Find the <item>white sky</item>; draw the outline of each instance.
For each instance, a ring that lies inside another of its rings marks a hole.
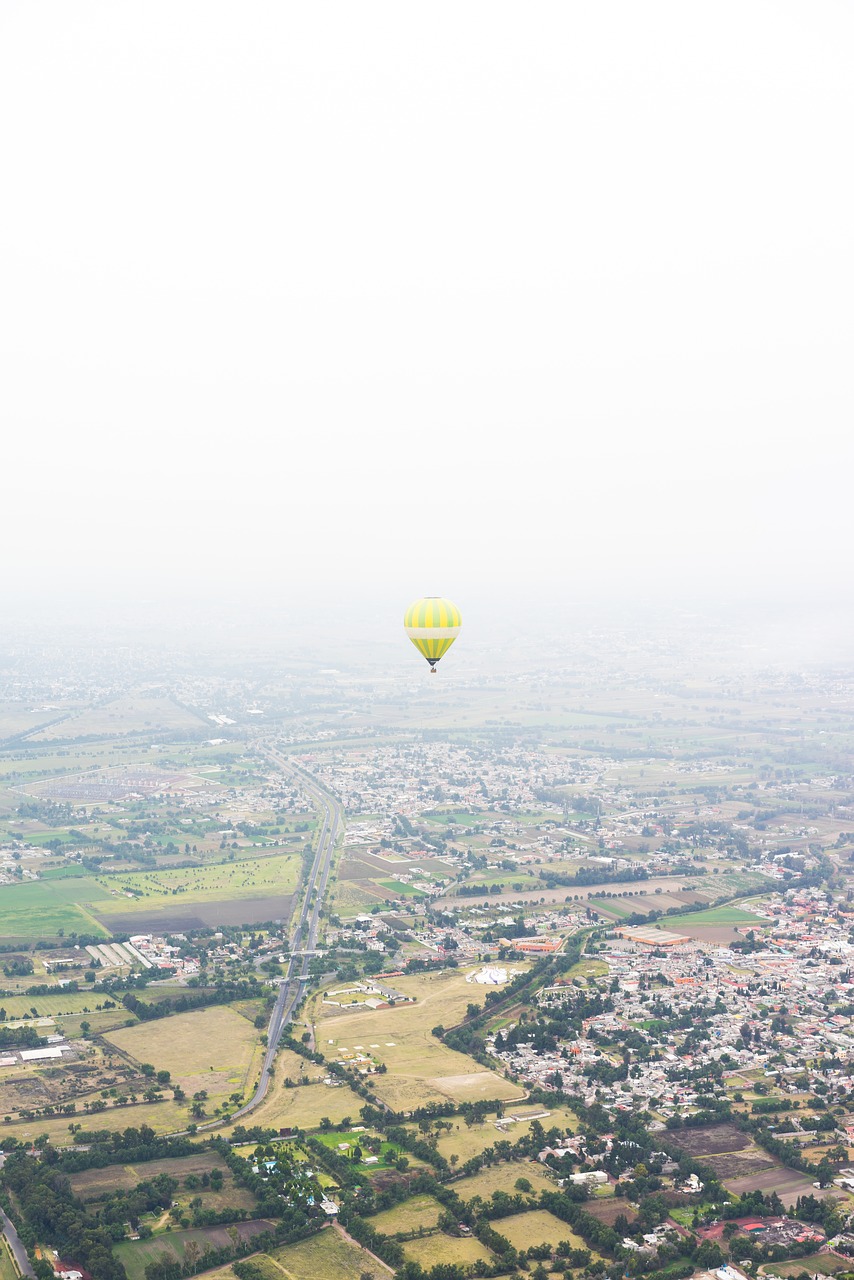
[[[640,583],[798,591],[813,578],[851,590],[852,435],[854,11],[844,0],[608,3],[249,3],[185,2],[7,3],[0,3],[2,462],[0,589],[8,603],[21,589],[144,592],[302,591],[308,583],[406,602],[413,595],[543,587],[566,598],[593,585],[606,594]]]

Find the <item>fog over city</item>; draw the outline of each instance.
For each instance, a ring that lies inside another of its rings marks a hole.
[[[518,599],[550,620],[590,607],[750,609],[771,631],[844,636],[851,593],[852,333],[851,8],[833,3],[437,5],[242,5],[181,3],[0,6],[0,96],[5,128],[2,303],[4,462],[2,587],[11,626],[44,615],[202,617],[234,609],[322,615],[324,607],[396,627],[407,599],[446,591],[487,622],[496,600]]]

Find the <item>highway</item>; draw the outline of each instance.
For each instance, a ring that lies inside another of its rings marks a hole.
[[[272,1074],[274,1061],[282,1031],[292,1018],[294,1008],[301,998],[308,978],[311,957],[307,954],[298,956],[294,952],[313,952],[317,944],[320,911],[327,888],[335,845],[344,825],[343,812],[337,800],[320,786],[315,779],[282,753],[266,747],[267,757],[286,772],[290,772],[316,803],[322,815],[313,862],[304,886],[302,905],[291,937],[290,948],[291,955],[269,1023],[267,1047],[257,1088],[251,1099],[232,1115],[232,1120],[238,1120],[249,1114],[264,1099]]]

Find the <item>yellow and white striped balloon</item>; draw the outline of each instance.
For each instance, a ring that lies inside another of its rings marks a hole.
[[[461,615],[457,607],[445,597],[424,597],[409,606],[404,617],[404,625],[409,638],[429,664],[435,674],[435,663],[444,656],[457,637],[461,629]]]

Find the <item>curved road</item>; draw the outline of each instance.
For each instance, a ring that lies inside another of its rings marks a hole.
[[[310,775],[282,753],[272,748],[267,748],[267,756],[285,772],[291,772],[316,803],[323,814],[314,860],[305,884],[303,901],[290,944],[291,955],[272,1014],[268,1030],[268,1044],[257,1088],[251,1099],[230,1117],[232,1122],[249,1114],[264,1099],[272,1074],[274,1061],[282,1031],[292,1017],[294,1008],[301,998],[309,975],[310,955],[316,948],[319,925],[319,915],[327,888],[335,845],[344,825],[343,811],[339,802]]]

